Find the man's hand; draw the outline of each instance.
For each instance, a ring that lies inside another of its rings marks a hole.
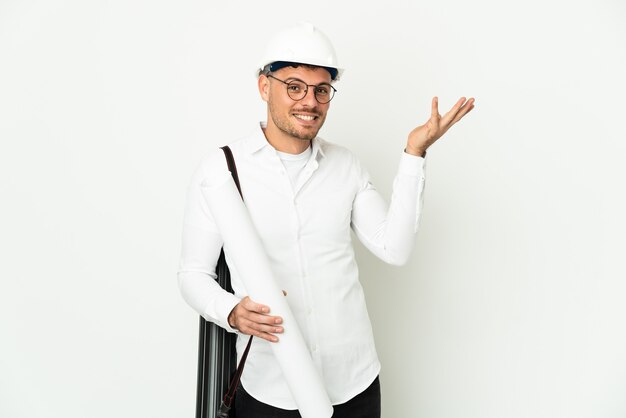
[[[405,151],[410,154],[420,156],[424,156],[426,149],[447,132],[448,129],[462,118],[470,111],[474,108],[474,97],[468,100],[464,97],[460,98],[451,110],[443,116],[440,115],[438,109],[438,97],[432,98],[432,113],[430,119],[424,124],[414,129],[409,135]]]
[[[283,327],[277,325],[282,324],[282,318],[277,316],[272,316],[268,315],[270,311],[269,307],[255,302],[246,296],[233,309],[228,317],[229,325],[244,334],[251,335],[264,339],[271,342],[278,342],[278,338],[274,334],[283,333]]]

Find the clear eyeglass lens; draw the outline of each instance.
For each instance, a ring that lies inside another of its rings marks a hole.
[[[320,85],[315,88],[315,94],[316,98],[319,102],[323,104],[328,102],[332,99],[334,91],[330,85]]]
[[[307,85],[302,82],[298,81],[290,81],[287,86],[287,90],[290,97],[294,100],[300,100],[306,95],[307,91]]]

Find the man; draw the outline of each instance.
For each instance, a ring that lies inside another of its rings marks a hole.
[[[439,116],[437,98],[433,98],[430,120],[410,132],[394,183],[392,201],[389,207],[370,182],[368,174],[348,150],[319,138],[317,134],[323,125],[335,91],[333,84],[341,75],[334,50],[327,37],[310,24],[301,24],[280,33],[270,42],[265,60],[259,68],[258,89],[261,97],[267,104],[267,119],[254,134],[230,144],[236,162],[246,207],[265,247],[279,286],[283,289],[334,407],[334,417],[380,417],[379,363],[352,247],[350,232],[351,228],[368,249],[388,263],[400,265],[406,262],[412,250],[418,223],[424,182],[423,166],[426,149],[474,107],[474,100],[461,98],[445,116]],[[282,318],[272,315],[271,307],[248,297],[236,270],[231,270],[234,295],[224,291],[215,282],[215,267],[223,241],[201,194],[202,181],[226,170],[223,154],[218,149],[202,162],[191,183],[185,217],[179,284],[184,297],[204,318],[240,335],[237,345],[239,357],[250,334],[255,336],[236,397],[237,417],[300,417],[269,344],[278,342],[284,326]]]

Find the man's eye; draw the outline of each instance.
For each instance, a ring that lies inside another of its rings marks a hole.
[[[316,94],[324,96],[328,95],[330,91],[328,87],[324,86],[318,86],[316,89]]]
[[[288,87],[288,90],[292,92],[299,92],[301,90],[301,86],[292,84],[291,83]]]

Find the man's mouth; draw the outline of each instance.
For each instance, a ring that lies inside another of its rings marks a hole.
[[[312,121],[318,119],[318,116],[312,115],[308,115],[304,114],[294,113],[293,116],[301,120],[306,121]]]

